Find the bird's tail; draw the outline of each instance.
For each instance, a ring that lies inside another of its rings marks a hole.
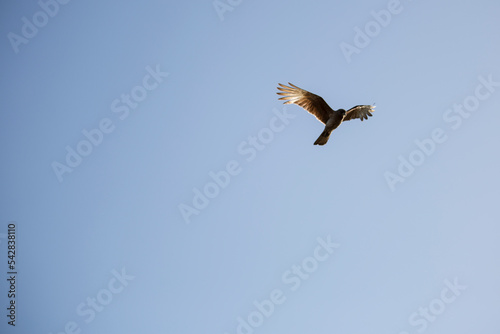
[[[328,142],[330,134],[325,132],[322,133],[314,143],[314,145],[324,145]]]

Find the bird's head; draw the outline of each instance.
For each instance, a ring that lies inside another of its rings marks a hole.
[[[346,110],[342,109],[339,109],[338,112],[343,116],[347,115],[346,114]]]

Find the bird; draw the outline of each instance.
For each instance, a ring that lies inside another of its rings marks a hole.
[[[277,89],[281,91],[276,94],[284,96],[278,99],[281,100],[285,100],[284,104],[295,104],[301,107],[317,118],[321,122],[325,125],[325,129],[314,143],[314,145],[325,145],[328,141],[332,131],[336,129],[342,122],[358,118],[362,121],[372,116],[372,112],[374,112],[375,105],[357,105],[347,110],[342,109],[334,110],[328,105],[322,97],[300,88],[288,82],[289,86],[284,85],[280,83]]]

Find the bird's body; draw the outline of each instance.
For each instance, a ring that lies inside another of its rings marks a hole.
[[[357,118],[361,119],[361,121],[368,118],[374,110],[374,106],[370,105],[358,105],[346,111],[343,109],[334,110],[319,96],[302,89],[290,83],[289,82],[290,87],[279,83],[280,87],[276,87],[281,91],[276,94],[284,96],[278,99],[281,100],[285,100],[284,104],[289,104],[293,103],[300,106],[313,115],[321,122],[325,125],[325,129],[315,142],[314,145],[322,145],[326,144],[332,131],[336,129],[342,122]]]
[[[337,110],[337,111],[330,108],[329,116],[328,120],[325,125],[325,129],[315,142],[314,145],[322,145],[326,144],[332,131],[336,129],[342,122],[344,118],[345,114],[345,110],[341,109]]]

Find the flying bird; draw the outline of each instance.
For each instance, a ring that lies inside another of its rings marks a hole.
[[[374,105],[357,105],[346,111],[343,109],[334,110],[325,102],[323,98],[300,88],[290,83],[288,86],[279,83],[279,87],[276,88],[282,92],[277,92],[278,95],[284,95],[278,100],[285,100],[284,104],[291,104],[293,103],[298,105],[316,117],[321,122],[325,125],[325,129],[314,143],[314,145],[325,145],[330,137],[331,132],[337,128],[342,122],[358,118],[362,121],[370,116],[371,117],[375,107]]]

